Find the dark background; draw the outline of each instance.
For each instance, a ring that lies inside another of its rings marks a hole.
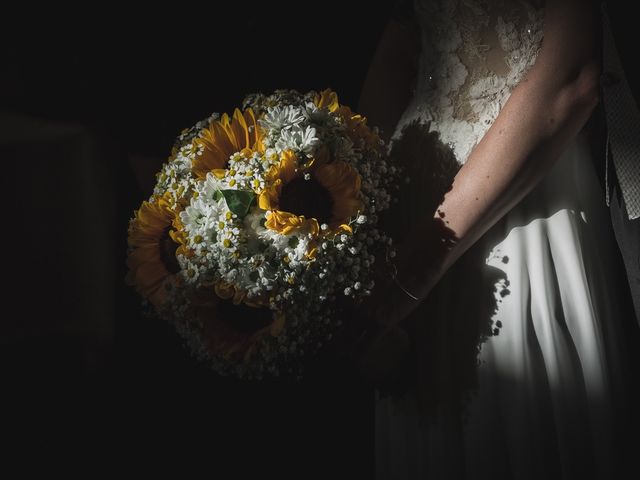
[[[362,81],[390,10],[387,5],[353,1],[348,10],[341,3],[209,2],[208,6],[154,5],[143,11],[93,5],[66,11],[29,5],[11,19],[2,35],[0,89],[0,142],[10,209],[5,240],[10,281],[2,327],[0,358],[7,425],[13,425],[10,445],[26,452],[50,453],[56,464],[77,469],[82,458],[101,468],[119,467],[131,461],[146,468],[178,463],[183,468],[202,464],[209,476],[228,468],[239,478],[251,473],[289,477],[370,478],[373,474],[373,391],[350,369],[322,358],[311,364],[302,383],[288,379],[247,383],[219,377],[192,358],[171,326],[142,314],[138,296],[124,285],[127,221],[142,200],[148,196],[150,175],[166,157],[177,133],[214,111],[231,113],[247,93],[281,88],[338,90],[342,102],[356,107]]]

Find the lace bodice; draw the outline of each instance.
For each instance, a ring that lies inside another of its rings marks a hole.
[[[418,118],[429,125],[430,131],[437,131],[442,142],[450,147],[459,163],[464,163],[471,151],[494,121],[511,92],[534,62],[541,43],[543,10],[524,0],[415,0],[415,11],[421,30],[422,51],[415,95],[400,125]]]

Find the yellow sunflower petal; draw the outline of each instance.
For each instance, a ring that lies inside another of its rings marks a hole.
[[[311,218],[306,221],[306,225],[309,231],[312,235],[316,236],[318,235],[320,231],[320,227],[318,222],[316,218]]]
[[[229,130],[230,134],[230,137],[235,144],[237,151],[239,151],[250,147],[250,137],[246,120],[244,114],[240,110],[236,108],[233,115],[233,122],[231,122]]]
[[[155,305],[166,297],[166,292],[157,292],[164,289],[163,285],[175,277],[169,270],[173,267],[164,263],[162,253],[166,240],[173,241],[178,247],[183,239],[182,225],[177,217],[177,213],[170,207],[170,198],[166,196],[161,197],[153,196],[149,202],[143,202],[140,208],[135,212],[135,218],[130,222],[128,242],[131,249],[126,261],[129,271],[125,280],[130,285],[134,286],[139,293]]]
[[[341,224],[338,229],[347,233],[352,234],[353,232],[352,228],[350,225],[346,224]]]
[[[318,251],[318,247],[316,246],[312,246],[305,254],[305,257],[306,255],[307,259],[312,260],[315,258]]]
[[[330,89],[326,89],[316,96],[314,102],[319,109],[326,108],[331,112],[336,111],[340,106],[338,101],[338,97],[336,93]]]
[[[225,113],[217,120],[212,121],[201,133],[195,142],[202,147],[202,153],[195,158],[192,168],[193,172],[200,178],[205,178],[209,171],[219,174],[218,170],[224,169],[230,156],[238,152],[242,152],[246,155],[250,155],[255,151],[265,151],[262,142],[262,132],[252,110],[248,109],[244,112],[236,109],[231,117]]]
[[[296,155],[292,150],[287,150],[282,153],[279,166],[279,175],[282,181],[286,183],[292,180],[296,176],[296,172],[298,164],[298,160]]]
[[[266,210],[273,210],[277,208],[279,195],[282,182],[278,179],[271,185],[267,187],[259,194],[258,199],[258,205],[261,209]]]

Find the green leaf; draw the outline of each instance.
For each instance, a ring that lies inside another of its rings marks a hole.
[[[223,196],[222,192],[220,190],[216,190],[214,193],[213,197],[215,201],[219,201]]]
[[[249,210],[256,197],[255,193],[253,191],[237,190],[218,190],[224,197],[230,211],[235,214],[240,218],[244,218]]]
[[[297,236],[293,236],[288,239],[288,245],[290,248],[294,248],[298,246],[299,240]]]

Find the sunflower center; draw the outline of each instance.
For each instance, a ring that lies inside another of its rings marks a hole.
[[[160,257],[163,264],[169,273],[174,274],[180,272],[180,266],[175,254],[176,250],[179,246],[169,235],[171,228],[169,225],[163,232],[160,238],[159,245],[160,243]]]
[[[329,191],[328,191],[312,176],[308,181],[299,176],[283,186],[279,202],[279,209],[291,213],[298,215],[303,215],[307,218],[315,218],[320,224],[325,223],[329,223],[332,217],[333,201]]]
[[[224,319],[225,323],[234,330],[241,334],[252,334],[270,325],[273,321],[273,313],[269,308],[263,307],[252,307],[242,303],[236,305],[230,300],[224,300],[218,305],[220,318]]]

